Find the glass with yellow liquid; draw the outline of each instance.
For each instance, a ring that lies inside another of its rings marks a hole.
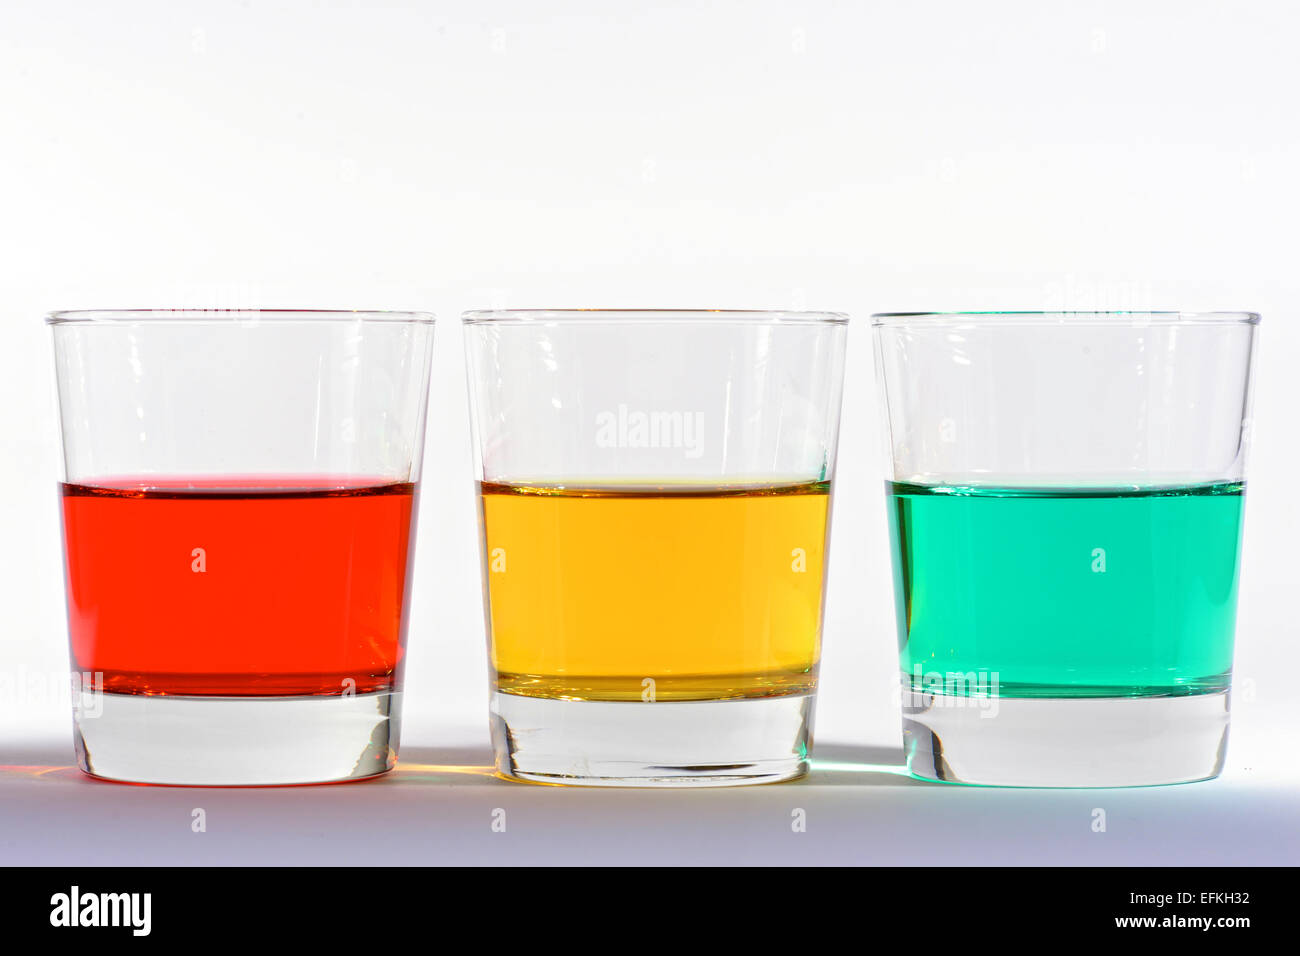
[[[817,312],[471,312],[466,319],[475,430],[482,471],[478,487],[492,690],[492,727],[499,773],[516,779],[585,785],[694,786],[766,782],[797,777],[807,770],[819,658],[830,502],[842,375],[845,317]]]

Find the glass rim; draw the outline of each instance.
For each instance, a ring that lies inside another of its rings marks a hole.
[[[1121,324],[1126,320],[1132,324],[1239,324],[1258,325],[1262,319],[1259,313],[1243,311],[1208,311],[1192,312],[1168,310],[1062,310],[1048,311],[1010,310],[1004,311],[989,310],[983,311],[893,312],[871,314],[871,323],[873,327],[937,324],[956,321],[978,324],[1004,319],[1016,324],[1060,325],[1068,324],[1107,323]]]
[[[680,309],[659,309],[571,308],[567,309],[516,309],[474,310],[463,312],[461,316],[463,324],[524,324],[617,322],[630,324],[676,322],[722,322],[748,324],[846,324],[850,317],[845,313],[821,311],[784,310]]]
[[[159,323],[212,323],[235,322],[341,322],[345,321],[423,324],[434,324],[434,313],[409,311],[307,309],[214,309],[113,309],[52,311],[45,316],[45,323],[49,325],[106,325],[144,322]]]

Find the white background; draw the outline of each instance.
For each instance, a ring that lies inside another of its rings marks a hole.
[[[833,537],[818,740],[896,748],[895,643],[868,314],[885,310],[1090,308],[1251,309],[1263,314],[1228,784],[1295,787],[1296,702],[1289,676],[1300,664],[1295,588],[1299,515],[1289,485],[1297,466],[1296,222],[1300,221],[1300,62],[1293,51],[1300,15],[1286,2],[608,3],[94,2],[5,2],[0,12],[0,394],[5,422],[0,474],[1,743],[52,740],[69,763],[68,715],[40,686],[67,669],[56,491],[59,463],[46,311],[58,308],[173,307],[417,308],[439,314],[411,628],[405,742],[428,747],[485,745],[487,685],[459,311],[487,307],[830,308],[853,313]]]

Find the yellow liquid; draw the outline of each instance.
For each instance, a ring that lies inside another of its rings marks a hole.
[[[503,693],[559,699],[611,701],[711,700],[805,694],[815,689],[819,655],[829,482],[796,485],[710,489],[643,487],[580,489],[482,483],[480,489],[490,647],[497,688]]]

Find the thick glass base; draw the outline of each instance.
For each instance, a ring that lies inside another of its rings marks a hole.
[[[981,785],[1027,787],[1124,787],[1181,783],[1213,778],[1221,772],[1226,752],[1229,721],[1229,692],[1177,697],[1137,698],[978,698],[903,691],[903,738],[910,774],[923,779]]]
[[[400,729],[400,692],[345,696],[276,697],[260,698],[151,696],[96,693],[80,695],[75,710],[75,743],[80,769],[96,777],[123,782],[203,786],[295,785],[359,779],[385,773],[395,765]]]
[[[546,699],[495,692],[490,710],[497,771],[508,778],[534,782],[588,786],[681,787],[731,786],[775,782],[799,777],[807,773],[814,699],[811,695],[739,700],[672,702],[601,702]]]

